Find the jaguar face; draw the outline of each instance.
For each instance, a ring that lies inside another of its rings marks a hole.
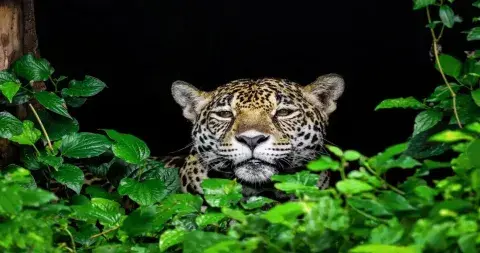
[[[331,74],[319,77],[315,82],[305,86],[283,79],[264,78],[255,80],[249,79],[236,80],[221,86],[215,90],[210,92],[201,91],[189,84],[179,81],[175,82],[171,89],[176,101],[182,106],[184,116],[193,122],[192,137],[195,150],[203,166],[209,170],[219,171],[244,182],[256,184],[269,181],[272,175],[301,166],[316,157],[322,148],[328,117],[336,108],[336,100],[343,94],[344,84],[343,80],[339,75]]]

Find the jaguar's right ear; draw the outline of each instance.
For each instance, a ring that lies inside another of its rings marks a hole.
[[[183,114],[185,118],[189,119],[190,121],[194,122],[197,117],[200,113],[201,109],[208,103],[208,92],[201,91],[192,85],[186,82],[182,81],[175,81],[172,85],[171,90],[174,100],[180,105],[183,110]]]

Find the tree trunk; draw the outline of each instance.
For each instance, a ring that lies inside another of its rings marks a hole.
[[[13,62],[22,56],[27,53],[32,53],[39,58],[38,45],[35,24],[34,0],[0,0],[0,71],[8,69]],[[16,146],[12,145],[8,140],[0,138],[0,169],[15,161],[18,156]],[[27,116],[27,110],[25,106],[21,105],[16,107],[16,113],[18,118],[23,119]],[[44,90],[46,85],[42,82],[37,82],[33,84],[34,90]]]

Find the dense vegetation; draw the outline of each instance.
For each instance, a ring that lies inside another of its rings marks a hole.
[[[444,83],[432,86],[432,94],[423,100],[411,97],[387,99],[374,109],[404,108],[418,111],[410,138],[371,157],[364,156],[360,152],[327,145],[330,155],[324,155],[309,163],[306,170],[292,175],[278,175],[273,178],[277,189],[296,195],[296,200],[282,203],[263,197],[242,198],[240,185],[234,181],[223,179],[208,179],[203,184],[206,209],[202,197],[179,192],[177,169],[163,169],[163,164],[152,159],[147,144],[135,136],[105,128],[95,133],[79,131],[79,123],[69,114],[107,86],[95,77],[87,76],[82,80],[70,80],[57,74],[47,60],[26,55],[19,59],[7,70],[0,72],[0,88],[6,110],[0,112],[0,137],[8,139],[22,147],[21,161],[0,170],[0,252],[297,252],[478,252],[480,239],[480,95],[479,80],[480,76],[479,51],[471,50],[461,59],[439,51],[438,43],[443,34],[464,20],[449,6],[454,1],[416,0],[413,4],[414,11],[428,11],[429,24],[425,28],[431,31],[434,63]],[[325,191],[315,188],[319,173],[326,170],[341,174],[341,179]],[[85,171],[106,178],[117,187],[111,192],[99,184],[84,186]],[[29,108],[29,116],[21,122],[9,110],[22,103]],[[402,170],[407,179],[395,185],[384,178],[393,170]],[[480,27],[474,27],[465,33],[467,42],[480,40]],[[35,92],[30,85],[37,80],[47,82],[48,91]],[[432,172],[441,170],[442,177],[434,180],[426,179]],[[480,0],[472,5],[480,9]]]

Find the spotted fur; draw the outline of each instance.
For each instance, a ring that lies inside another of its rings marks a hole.
[[[244,186],[246,195],[257,194],[271,186],[270,177],[275,174],[296,172],[309,161],[317,157],[322,149],[328,117],[336,108],[336,102],[343,92],[344,88],[343,78],[335,73],[321,76],[305,87],[290,80],[273,78],[253,79],[240,79],[225,84],[210,92],[202,91],[183,81],[175,81],[172,86],[173,97],[183,110],[183,115],[193,123],[191,135],[193,142],[193,147],[180,169],[181,186],[182,192],[203,193],[201,184],[204,179],[212,177],[234,178]],[[328,174],[322,174],[319,187],[328,187]]]

